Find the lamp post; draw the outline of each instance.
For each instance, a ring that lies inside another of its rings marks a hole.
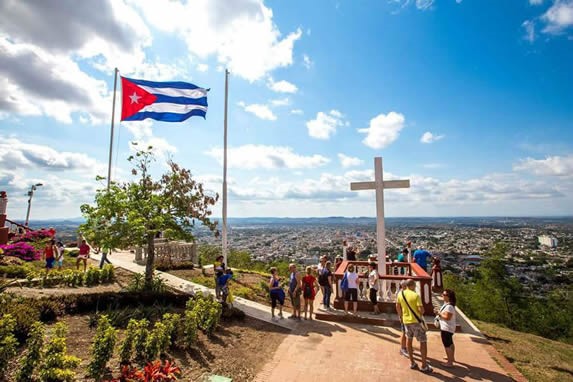
[[[25,226],[28,227],[29,221],[29,217],[30,213],[31,205],[32,198],[35,190],[37,190],[37,187],[43,186],[43,184],[42,183],[38,183],[36,184],[31,186],[30,191],[28,191],[27,195],[29,196],[28,203],[26,218],[25,222]]]

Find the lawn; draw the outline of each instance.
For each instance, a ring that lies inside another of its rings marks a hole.
[[[495,348],[517,367],[520,372],[530,381],[535,382],[548,382],[553,381],[558,382],[573,381],[573,345],[547,339],[531,334],[514,331],[497,325],[479,321],[474,321],[479,328],[493,344]]]

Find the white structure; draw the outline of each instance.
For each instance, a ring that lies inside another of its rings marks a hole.
[[[410,180],[402,180],[384,181],[383,176],[382,157],[374,157],[375,176],[375,180],[368,182],[359,182],[351,183],[351,190],[376,190],[377,241],[378,263],[378,273],[382,275],[386,275],[385,227],[384,218],[384,189],[393,188],[410,188]]]
[[[545,235],[537,237],[540,244],[548,247],[553,248],[557,247],[558,243],[558,240],[554,237],[546,235]]]

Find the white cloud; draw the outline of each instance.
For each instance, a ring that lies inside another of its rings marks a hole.
[[[265,6],[262,0],[235,0],[231,2],[224,0],[200,0],[184,2],[177,2],[169,0],[152,0],[140,1],[130,0],[130,3],[139,8],[150,23],[162,31],[179,35],[185,42],[189,51],[203,60],[212,55],[216,57],[218,62],[227,66],[232,73],[250,81],[261,79],[276,68],[292,65],[294,43],[301,38],[303,32],[300,28],[283,37],[273,19],[273,11]]]
[[[348,125],[348,122],[344,120],[342,113],[336,110],[331,110],[328,114],[323,112],[318,112],[316,118],[307,122],[306,125],[308,130],[309,136],[313,137],[313,138],[326,140],[336,133],[337,128]]]
[[[284,98],[280,99],[275,99],[270,101],[272,106],[277,107],[283,106],[287,106],[291,103],[290,102],[289,98]]]
[[[197,70],[200,72],[207,72],[209,68],[210,67],[206,64],[201,63],[197,65]]]
[[[315,155],[306,156],[295,153],[291,147],[281,146],[276,146],[254,145],[250,144],[228,149],[228,166],[231,168],[254,169],[259,168],[287,168],[291,169],[304,168],[313,168],[322,166],[328,163],[329,159],[323,156],[315,154]],[[223,159],[223,149],[219,148],[214,148],[207,151],[206,154],[214,158],[221,163]]]
[[[268,120],[273,121],[277,119],[276,115],[272,111],[267,105],[259,104],[250,104],[248,105],[241,101],[237,104],[242,107],[245,111],[253,114],[259,118],[264,120]]]
[[[562,32],[568,28],[573,27],[573,0],[556,0],[554,3],[541,18],[546,24],[546,27],[542,31],[546,33],[557,34]]]
[[[340,153],[338,153],[338,157],[343,168],[347,168],[349,167],[363,165],[364,161],[356,157],[347,156],[347,155]]]
[[[303,63],[306,68],[309,69],[314,65],[314,63],[307,54],[304,54],[303,57]]]
[[[525,32],[525,33],[523,38],[531,43],[535,41],[536,36],[535,31],[535,24],[532,20],[527,20],[522,23],[522,27],[524,28]]]
[[[165,138],[154,136],[152,128],[154,122],[149,119],[141,121],[131,121],[126,123],[122,123],[121,127],[126,129],[133,135],[133,142],[137,142],[137,145],[130,145],[131,151],[136,151],[152,146],[155,154],[157,155],[161,162],[163,162],[173,154],[177,152],[177,148],[168,142]]]
[[[270,77],[267,84],[268,88],[276,92],[285,93],[289,93],[293,94],[297,92],[298,90],[297,86],[287,81],[283,80],[276,82],[274,81],[272,77]]]
[[[304,113],[303,110],[299,109],[292,109],[291,112],[291,114],[296,115],[302,115]]]
[[[516,171],[526,171],[538,176],[550,176],[569,177],[573,177],[573,155],[569,155],[565,156],[553,156],[542,159],[527,158],[520,161],[512,167]]]
[[[425,10],[429,8],[433,5],[434,1],[435,0],[416,0],[416,6],[418,9]]]
[[[362,142],[367,146],[374,149],[382,149],[388,146],[396,140],[399,136],[400,131],[404,128],[405,118],[403,114],[392,111],[387,114],[380,114],[371,120],[368,128],[360,129],[356,131],[367,134]]]
[[[420,139],[420,142],[427,144],[429,144],[435,142],[444,138],[446,136],[442,135],[435,135],[430,132],[425,132]]]

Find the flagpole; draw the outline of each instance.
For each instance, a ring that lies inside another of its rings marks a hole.
[[[224,164],[223,173],[223,185],[222,198],[223,202],[222,211],[223,218],[222,237],[222,251],[224,258],[224,262],[228,267],[227,258],[227,254],[228,250],[227,245],[227,124],[228,94],[228,81],[229,71],[225,68],[225,82],[224,123],[224,155],[223,166]]]
[[[119,69],[115,68],[114,73],[114,84],[113,101],[112,108],[111,131],[110,137],[109,156],[108,168],[107,185],[107,189],[109,190],[111,182],[112,155],[113,146],[114,132],[115,109],[116,95],[117,82],[118,70]]]

